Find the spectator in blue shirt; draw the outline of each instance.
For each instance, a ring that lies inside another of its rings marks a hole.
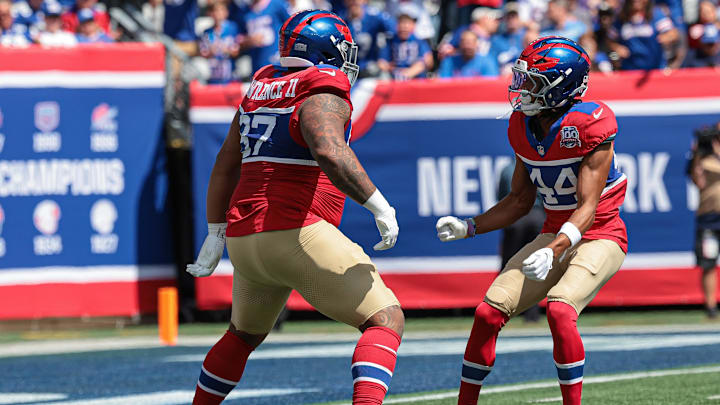
[[[249,54],[252,61],[252,71],[254,72],[266,65],[279,62],[278,45],[278,33],[283,24],[290,16],[285,2],[281,0],[252,0],[249,4],[242,0],[234,0],[231,4],[230,11],[231,19],[236,22],[240,34],[239,39],[240,50]]]
[[[510,73],[512,65],[519,56],[525,46],[525,34],[527,30],[524,26],[519,15],[519,5],[515,2],[507,2],[504,8],[504,15],[498,31],[491,39],[491,50],[496,56],[501,73]]]
[[[654,6],[652,0],[627,0],[614,26],[610,36],[615,43],[613,49],[621,60],[621,70],[644,70],[664,68],[667,63],[664,52],[663,46],[669,46],[678,39],[679,35],[670,18],[660,9]]]
[[[388,43],[386,47],[382,49],[378,65],[381,71],[388,73],[396,80],[409,80],[409,79],[426,77],[427,70],[431,68],[433,63],[432,52],[427,42],[414,36],[414,32],[417,16],[411,7],[400,7],[397,19],[397,33]]]
[[[540,36],[560,36],[565,37],[577,42],[580,38],[589,28],[584,23],[576,18],[570,13],[568,0],[551,0],[548,4],[547,14],[548,24],[541,29]]]
[[[109,43],[114,41],[103,32],[96,22],[94,12],[90,9],[80,9],[77,14],[79,25],[78,24],[77,42],[81,44],[84,43]]]
[[[197,0],[165,0],[164,13],[164,33],[170,37],[177,41],[191,43],[194,45],[197,38],[194,27],[195,21],[198,16],[198,9]],[[183,50],[188,50],[183,47]],[[194,52],[189,53],[194,54]]]
[[[712,0],[703,0],[699,2],[698,22],[690,26],[688,32],[690,47],[691,51],[687,60],[686,66],[695,67],[701,67],[716,66],[720,65],[720,21],[717,15],[717,9]]]
[[[207,82],[213,84],[222,83],[227,83],[232,80],[235,66],[235,58],[238,56],[239,50],[236,40],[238,33],[237,25],[233,22],[227,20],[228,16],[228,9],[225,3],[219,2],[212,5],[210,11],[210,15],[213,20],[213,26],[204,31],[200,39],[199,48],[200,55],[208,59],[210,70],[210,76]]]
[[[462,33],[460,41],[458,54],[446,58],[441,62],[438,74],[441,78],[460,77],[491,76],[497,76],[499,73],[497,62],[491,55],[481,55],[477,54],[477,37],[473,32],[468,30]]]
[[[395,27],[395,21],[391,16],[372,7],[367,6],[367,0],[346,0],[346,12],[342,17],[349,26],[353,38],[358,45],[358,64],[360,67],[360,74],[363,76],[376,76],[379,72],[377,65],[377,61],[379,57],[379,48],[378,44],[381,34],[386,39],[392,37]]]
[[[23,0],[16,2],[13,6],[13,10],[15,18],[15,23],[26,25],[32,36],[44,28],[44,17],[43,8],[44,0]],[[49,0],[49,2],[53,2],[53,0]]]
[[[475,33],[478,39],[478,54],[485,55],[491,53],[491,37],[497,32],[502,14],[499,10],[486,7],[479,7],[472,11],[472,20],[471,24],[462,26],[450,34],[446,34],[438,48],[438,55],[441,60],[455,53],[459,45],[461,33],[469,30]]]
[[[21,24],[16,24],[12,15],[11,8],[11,4],[10,0],[0,0],[0,46],[16,46],[18,47],[27,46],[32,43],[27,27]]]

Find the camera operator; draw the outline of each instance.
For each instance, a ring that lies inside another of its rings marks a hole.
[[[692,156],[688,169],[691,179],[698,187],[700,194],[699,204],[696,213],[696,226],[695,249],[697,265],[702,268],[701,281],[705,298],[705,307],[709,318],[716,318],[718,314],[716,292],[717,287],[716,264],[719,252],[720,242],[720,122],[713,126],[700,128],[694,132],[695,141],[692,150]]]

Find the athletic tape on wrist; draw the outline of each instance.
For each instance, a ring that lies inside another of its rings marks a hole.
[[[562,233],[566,235],[569,239],[571,243],[571,247],[576,245],[582,238],[582,234],[576,226],[570,222],[565,222],[559,230],[558,234]]]
[[[387,201],[377,188],[374,193],[368,198],[366,202],[361,205],[372,212],[375,217],[391,209],[391,207]]]
[[[467,231],[466,238],[474,237],[475,235],[476,226],[475,223],[474,218],[470,217],[472,218],[466,218],[465,221],[467,223],[468,227]]]
[[[227,227],[227,223],[226,222],[224,223],[208,223],[208,234],[211,235],[215,235],[213,236],[224,238]]]

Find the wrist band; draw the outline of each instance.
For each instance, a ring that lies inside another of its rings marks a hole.
[[[209,235],[213,235],[222,238],[224,238],[227,227],[227,223],[226,222],[224,223],[208,223],[208,233]]]
[[[576,226],[570,222],[565,222],[559,230],[558,234],[562,233],[566,235],[569,239],[571,243],[571,247],[575,246],[582,238],[582,234]]]
[[[467,231],[466,238],[474,237],[475,235],[476,227],[475,223],[474,218],[470,217],[471,218],[466,218],[465,221],[466,222],[468,226]]]
[[[378,215],[391,209],[391,207],[387,201],[377,188],[370,197],[362,205],[367,209],[372,212],[374,216],[378,216]]]

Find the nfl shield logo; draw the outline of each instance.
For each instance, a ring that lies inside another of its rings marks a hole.
[[[537,145],[537,151],[542,157],[545,153],[545,151],[543,146],[541,145]]]
[[[41,102],[36,104],[34,109],[35,125],[41,132],[49,132],[54,130],[58,127],[60,119],[60,108],[58,102]]]

